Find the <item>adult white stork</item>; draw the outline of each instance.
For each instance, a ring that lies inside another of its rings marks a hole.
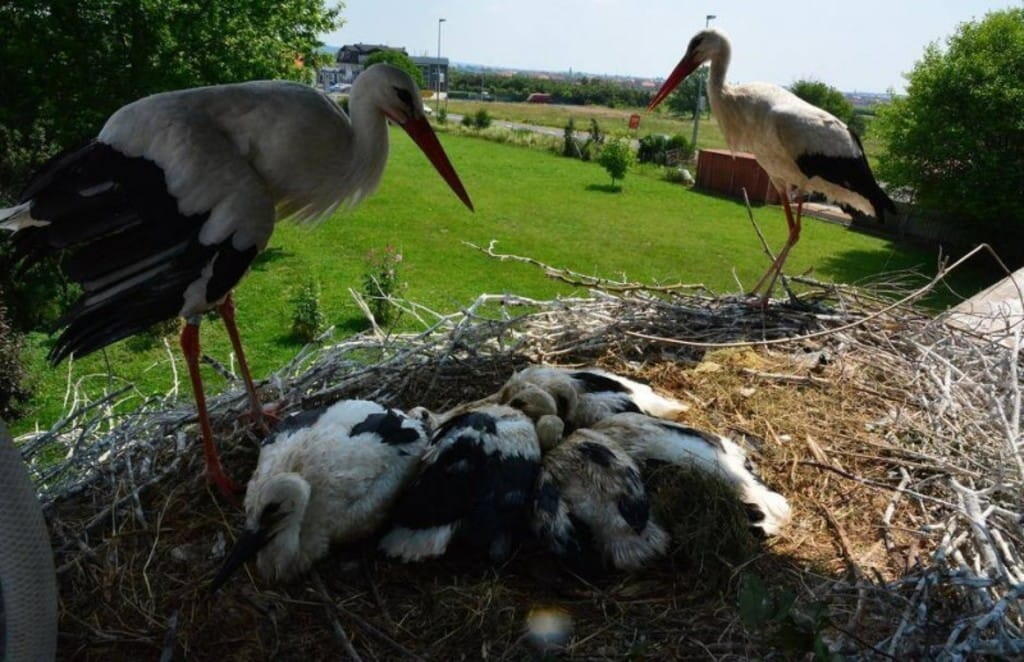
[[[767,301],[775,281],[792,247],[800,238],[802,202],[798,202],[795,217],[788,201],[791,191],[799,195],[815,192],[884,221],[885,211],[896,212],[894,203],[876,182],[864,153],[860,139],[841,121],[832,115],[804,101],[786,89],[768,83],[726,84],[725,79],[731,55],[730,43],[723,33],[711,29],[698,32],[690,41],[687,52],[648,106],[653,111],[693,70],[710,60],[710,74],[707,87],[712,110],[731,150],[752,152],[780,193],[789,229],[788,239],[772,265],[754,288],[754,293],[768,280],[763,300]]]
[[[354,205],[377,188],[388,154],[387,118],[404,128],[467,207],[474,207],[425,117],[418,87],[406,72],[382,63],[368,68],[355,82],[350,97],[351,120],[332,100],[306,85],[280,81],[263,81],[198,88],[152,95],[123,107],[111,116],[96,139],[80,149],[54,158],[35,175],[15,207],[0,210],[0,228],[14,232],[15,257],[27,263],[46,255],[66,252],[64,271],[83,288],[83,295],[60,321],[66,328],[49,355],[54,364],[71,354],[84,355],[176,315],[187,319],[180,340],[190,373],[203,439],[208,476],[227,494],[237,489],[222,470],[214,443],[199,370],[199,323],[202,312],[218,309],[234,347],[256,421],[264,420],[235,323],[231,293],[270,238],[277,219],[310,220],[323,217],[342,204]]]

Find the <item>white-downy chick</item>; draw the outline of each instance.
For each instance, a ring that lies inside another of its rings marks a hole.
[[[520,410],[498,404],[485,404],[440,421],[421,460],[417,476],[401,496],[393,511],[392,528],[380,541],[379,547],[387,556],[408,561],[424,560],[444,555],[451,544],[459,542],[497,562],[503,561],[527,532],[536,479],[540,466],[541,452],[534,422]]]
[[[538,536],[558,556],[583,571],[593,571],[608,566],[621,570],[637,570],[667,551],[670,536],[651,518],[649,501],[637,464],[612,438],[590,429],[581,429],[573,433],[561,444],[546,454],[538,481],[534,510],[533,527]]]
[[[735,489],[738,497],[746,507],[751,528],[761,536],[775,536],[790,520],[790,507],[785,497],[767,487],[757,474],[744,449],[728,438],[679,424],[635,413],[624,413],[607,418],[596,424],[593,429],[615,439],[632,458],[640,463],[661,462],[694,468],[718,476]]]
[[[422,421],[370,401],[350,400],[287,417],[263,444],[256,469],[248,485],[245,499],[246,527],[210,588],[215,591],[240,566],[255,555],[261,576],[272,581],[285,580],[302,573],[327,554],[332,543],[350,543],[371,535],[384,523],[398,494],[413,476],[420,458],[429,438]]]
[[[520,391],[530,385],[538,387],[548,392],[555,398],[559,415],[565,423],[567,432],[586,427],[612,415],[625,412],[645,413],[670,419],[686,410],[686,405],[673,399],[656,393],[647,385],[595,368],[576,370],[550,366],[538,365],[528,367],[512,375],[499,392],[498,401],[508,403],[517,397]]]

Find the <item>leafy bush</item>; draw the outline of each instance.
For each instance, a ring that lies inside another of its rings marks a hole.
[[[473,118],[473,126],[478,129],[487,129],[492,123],[492,118],[486,109],[480,108],[476,112]]]
[[[562,155],[568,157],[576,157],[579,153],[579,148],[576,142],[575,133],[575,124],[574,119],[570,117],[564,129]]]
[[[615,186],[616,180],[623,180],[626,174],[627,169],[633,160],[633,154],[627,142],[620,140],[614,140],[606,143],[602,149],[598,158],[598,162],[603,166],[610,176],[612,180],[612,186]]]
[[[650,134],[640,138],[637,158],[640,163],[654,163],[660,165],[667,165],[669,152],[678,150],[678,157],[680,161],[688,160],[692,155],[693,149],[688,140],[682,135],[669,136],[662,134]]]
[[[374,64],[383,62],[401,69],[409,74],[420,88],[423,88],[425,84],[421,69],[415,65],[407,54],[397,50],[380,50],[370,55],[365,61],[364,66],[368,67]]]
[[[443,125],[447,123],[448,118],[448,114],[447,107],[445,106],[440,108],[436,114],[436,119],[437,123]]]
[[[666,167],[664,174],[664,179],[669,182],[674,183],[680,183],[686,185],[691,185],[695,182],[693,176],[685,167]]]
[[[463,126],[469,128],[474,128],[474,116],[467,114],[462,116],[460,123]]]
[[[1024,9],[1015,8],[990,13],[980,21],[961,24],[944,49],[935,44],[929,46],[908,77],[907,95],[880,109],[872,126],[887,148],[880,158],[878,174],[886,183],[911,190],[920,205],[990,228],[1020,228],[1024,222],[1024,24]]]
[[[833,115],[847,124],[854,115],[854,107],[839,90],[820,81],[805,79],[794,82],[790,89],[793,93],[805,101]]]
[[[451,98],[470,98],[485,88],[494,98],[518,101],[525,101],[531,92],[551,93],[553,103],[575,105],[593,104],[636,107],[645,106],[649,103],[652,94],[649,90],[629,87],[618,82],[600,78],[578,77],[569,81],[555,80],[542,80],[521,75],[509,76],[452,69],[450,73]]]
[[[402,254],[394,247],[390,245],[381,250],[371,250],[366,257],[366,271],[363,277],[363,292],[372,313],[378,324],[383,327],[389,327],[397,318],[397,309],[389,303],[388,298],[398,293],[401,288],[399,270],[399,266],[403,258]]]
[[[601,144],[605,141],[605,136],[601,129],[599,124],[595,118],[591,118],[590,128],[589,130],[590,136],[589,140],[593,143],[597,144]]]
[[[23,361],[24,337],[14,329],[8,321],[3,303],[2,291],[0,291],[0,418],[12,419],[19,416],[21,408],[31,395],[27,385],[27,374]]]
[[[292,299],[293,306],[292,331],[293,335],[304,342],[313,342],[322,332],[326,325],[326,320],[321,308],[319,283],[314,279],[310,279]]]

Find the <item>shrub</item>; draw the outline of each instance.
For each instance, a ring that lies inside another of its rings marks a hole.
[[[473,126],[478,129],[486,129],[492,124],[492,118],[486,109],[480,108],[476,112],[473,117]]]
[[[402,254],[394,247],[390,245],[381,250],[371,250],[366,257],[366,271],[363,277],[363,292],[372,313],[379,326],[386,327],[391,325],[397,318],[396,314],[397,309],[390,304],[388,298],[396,294],[401,288],[399,270],[399,266],[403,258]]]
[[[907,95],[880,109],[872,128],[887,147],[879,160],[878,177],[891,185],[911,190],[920,205],[978,224],[1001,234],[1024,225],[1024,77],[1024,9],[1015,8],[990,13],[981,21],[962,24],[944,48],[931,44],[908,76]]]
[[[326,321],[321,309],[319,283],[314,279],[310,279],[292,299],[293,307],[292,332],[295,337],[307,343],[315,340],[325,328]]]
[[[607,142],[601,150],[598,161],[605,169],[611,177],[613,187],[617,181],[624,179],[627,170],[633,159],[633,154],[627,142],[619,140],[616,140]]]
[[[694,179],[691,173],[684,167],[666,167],[664,174],[664,179],[669,182],[690,185],[694,184]]]
[[[596,118],[592,118],[591,120],[589,132],[590,132],[590,137],[589,139],[592,143],[601,144],[605,141],[605,135],[601,130]]]
[[[467,115],[463,115],[460,124],[465,127],[470,128],[474,127],[474,117],[468,114]]]
[[[13,328],[7,318],[6,310],[3,306],[2,292],[0,292],[0,418],[17,418],[21,412],[21,408],[29,398],[30,392],[27,386],[27,372],[23,363],[24,340],[22,335]]]
[[[574,157],[578,155],[580,150],[576,142],[575,133],[575,126],[574,119],[570,117],[564,129],[562,155],[568,157]]]
[[[436,114],[436,119],[439,124],[446,124],[448,119],[448,115],[447,106],[440,108]]]

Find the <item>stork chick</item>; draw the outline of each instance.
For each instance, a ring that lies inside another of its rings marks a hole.
[[[738,497],[746,507],[752,530],[763,537],[776,535],[790,520],[790,507],[785,497],[767,487],[756,473],[744,449],[728,438],[667,421],[635,413],[622,413],[603,420],[594,426],[594,430],[615,439],[634,460],[643,463],[661,462],[694,468],[719,477],[735,489]]]
[[[615,374],[595,368],[574,370],[550,366],[538,365],[526,368],[512,375],[498,393],[498,400],[503,403],[510,403],[519,398],[523,389],[537,387],[549,393],[555,400],[559,415],[564,421],[567,432],[589,426],[609,416],[624,412],[645,413],[661,417],[672,418],[686,410],[686,405],[670,398],[655,393],[651,387]]]
[[[650,516],[650,504],[637,464],[612,438],[593,429],[579,429],[545,456],[538,483],[533,522],[533,529],[554,553],[583,570],[593,570],[608,564],[617,570],[636,571],[666,551],[670,537]]]
[[[539,441],[533,420],[517,408],[486,403],[470,411],[461,412],[440,422],[421,461],[418,475],[396,504],[391,529],[380,541],[380,549],[388,556],[409,562],[442,556],[453,542],[461,542],[497,562],[504,561],[528,530],[529,514],[541,458]]]
[[[326,555],[332,543],[348,543],[370,536],[383,524],[398,493],[412,476],[429,439],[422,423],[400,411],[362,400],[347,400],[328,407],[303,412],[285,419],[261,448],[258,465],[248,485],[245,499],[246,527],[212,585],[214,591],[240,566],[255,555],[261,575],[269,580],[286,580],[307,571],[314,562]]]

